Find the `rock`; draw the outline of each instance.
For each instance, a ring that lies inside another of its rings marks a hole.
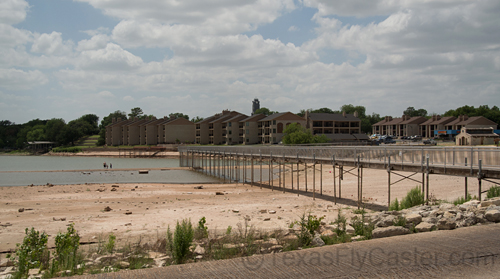
[[[426,222],[421,222],[414,228],[418,231],[416,232],[428,232],[437,229],[437,226],[435,224]]]
[[[423,220],[421,221],[425,222],[435,224],[439,221],[438,220],[436,217],[426,217],[428,218],[423,218]]]
[[[346,233],[350,234],[354,234],[355,232],[354,228],[350,225],[346,224]]]
[[[127,223],[123,226],[131,226],[133,224],[131,223]]]
[[[268,213],[270,214],[274,214],[277,212],[273,210],[269,210]]]
[[[122,269],[126,269],[130,267],[130,263],[129,263],[125,261],[120,261],[119,263],[118,261],[118,266]]]
[[[134,187],[132,190],[131,188],[131,191],[135,191]]]
[[[108,264],[115,260],[116,260],[116,256],[112,255],[104,255],[106,256],[102,256],[95,259],[94,262],[97,264]]]
[[[203,256],[202,255],[198,255],[194,258],[197,260],[199,260],[203,259]]]
[[[202,255],[205,254],[205,249],[199,245],[198,244],[194,250],[194,253],[198,255]]]
[[[235,209],[233,209],[232,212],[235,213],[239,213],[239,210]]]
[[[394,223],[396,219],[397,218],[393,215],[390,215],[385,217],[376,223],[376,227],[385,227],[392,226]]]
[[[19,207],[18,212],[24,212],[25,209],[24,208],[20,208]]]
[[[105,212],[108,212],[112,210],[109,206],[106,206],[104,209]]]
[[[351,237],[351,241],[357,241],[365,239],[364,238],[364,236],[358,235],[357,236]]]
[[[409,213],[411,214],[407,214],[405,218],[406,218],[408,224],[409,223],[413,223],[414,225],[418,225],[422,220],[422,216],[419,214],[413,213]]]
[[[116,188],[112,188],[111,191],[117,191],[117,189]]]
[[[321,239],[319,235],[317,235],[312,239],[311,244],[314,246],[320,247],[325,245],[325,242]]]
[[[118,185],[112,185],[113,188],[118,188],[120,186]]]
[[[283,248],[283,246],[281,245],[274,245],[270,247],[269,250],[272,251],[278,252],[282,250]]]
[[[437,223],[437,226],[439,230],[451,230],[456,228],[455,218],[446,218],[442,217],[444,218],[439,219]]]
[[[199,186],[195,186],[194,189],[203,189],[203,186],[201,185]]]
[[[485,217],[488,221],[495,222],[499,222],[500,220],[500,211],[495,209],[494,210],[490,210],[486,211],[485,216]]]
[[[286,236],[282,239],[289,241],[297,240],[298,238],[298,236],[294,234],[290,234]]]
[[[269,221],[272,219],[269,217],[267,217],[262,220],[264,221]]]
[[[443,211],[455,210],[459,209],[457,208],[452,204],[446,203],[442,203],[441,205],[440,203],[439,210]]]
[[[499,206],[500,204],[500,198],[496,197],[498,198],[492,198],[481,202],[481,207],[488,207],[492,205]]]
[[[29,272],[29,276],[34,276],[39,274],[40,273],[40,269],[38,268],[32,268],[34,269],[30,269]]]
[[[130,211],[128,211],[123,214],[128,215],[132,214],[132,212]]]
[[[267,209],[262,209],[261,208],[260,213],[263,214],[267,213]]]
[[[0,267],[8,267],[15,266],[15,262],[11,261],[9,260],[11,259],[2,259],[0,262]]]
[[[221,192],[217,192],[214,194],[219,195],[223,195],[225,194]]]
[[[331,230],[326,230],[321,233],[322,236],[331,237],[336,236],[336,233]]]
[[[377,228],[373,230],[372,235],[373,238],[378,238],[389,237],[393,236],[402,235],[410,233],[410,230],[406,228],[398,226],[388,226],[390,227],[381,228]]]

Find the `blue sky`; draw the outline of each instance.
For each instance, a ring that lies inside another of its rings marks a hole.
[[[145,113],[160,117],[175,112],[204,117],[229,109],[249,114],[253,98],[259,98],[262,106],[278,111],[298,112],[302,109],[327,107],[338,110],[343,104],[364,105],[369,113],[398,116],[409,106],[426,109],[430,113],[439,113],[465,105],[500,105],[500,18],[498,14],[500,2],[494,0],[456,1],[439,0],[428,2],[413,0],[401,1],[279,0],[214,1],[186,0],[181,2],[170,0],[123,1],[119,0],[2,0],[0,8],[0,119],[21,123],[34,119],[64,118],[68,122],[90,112],[103,117],[116,110],[129,111],[134,107],[141,107]]]

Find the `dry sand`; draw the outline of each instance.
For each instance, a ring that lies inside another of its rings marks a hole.
[[[308,173],[308,181],[309,195],[297,196],[296,192],[284,192],[277,189],[278,180],[274,181],[274,191],[266,186],[262,188],[245,184],[204,184],[202,189],[194,189],[198,184],[121,184],[112,192],[112,184],[66,185],[46,186],[0,187],[0,253],[15,248],[15,244],[22,242],[25,228],[33,228],[49,233],[49,245],[53,245],[54,238],[58,232],[64,232],[69,223],[73,223],[84,241],[106,240],[109,233],[114,233],[117,237],[118,245],[134,241],[141,237],[143,241],[155,241],[158,236],[164,236],[168,226],[175,226],[176,221],[189,217],[195,226],[201,217],[206,217],[209,229],[224,233],[229,225],[236,231],[238,223],[243,223],[246,215],[252,220],[248,223],[257,229],[266,230],[285,228],[304,213],[311,212],[319,216],[326,216],[325,221],[330,222],[336,219],[338,209],[342,207],[345,215],[352,215],[352,209],[356,208],[357,177],[345,174],[342,184],[342,199],[335,205],[333,201],[333,181],[331,169],[325,166],[323,170],[323,196],[319,196],[319,169],[316,173],[316,200],[312,199],[310,192],[312,188],[312,169]],[[387,204],[387,171],[364,169],[363,178],[363,196],[368,208],[382,211]],[[464,178],[460,177],[431,175],[430,193],[439,199],[446,199],[450,201],[464,194]],[[417,185],[415,181],[406,180],[392,186],[391,197],[400,199],[413,187]],[[477,195],[477,179],[469,178],[469,192],[473,195]],[[300,190],[305,190],[304,172],[300,172]],[[290,173],[286,173],[287,188],[291,187]],[[276,211],[276,214],[260,213],[263,209]],[[483,182],[483,190],[490,187],[489,183]],[[107,212],[103,211],[107,205],[113,210]],[[415,179],[421,179],[421,174],[416,174]],[[392,175],[392,181],[397,181],[397,176]],[[294,173],[294,182],[296,188],[296,173]],[[226,195],[215,195],[221,191]],[[63,217],[66,221],[55,221]],[[19,212],[19,208],[24,208],[24,212]],[[133,212],[129,216],[125,212]],[[269,216],[268,222],[263,220]]]

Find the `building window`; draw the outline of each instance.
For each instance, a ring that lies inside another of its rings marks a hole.
[[[247,144],[249,141],[248,137],[246,140]]]
[[[249,125],[249,122],[245,122],[245,124],[248,128]]]
[[[276,125],[276,120],[273,120],[273,125]]]
[[[278,123],[277,130],[278,133],[283,133],[283,123]]]
[[[229,130],[229,135],[233,134],[232,133],[232,130]]]
[[[249,132],[249,129],[246,129],[246,133],[248,136]]]
[[[276,129],[274,127],[273,132],[274,133],[276,133]]]
[[[228,127],[231,127],[232,123],[233,122],[228,122]]]

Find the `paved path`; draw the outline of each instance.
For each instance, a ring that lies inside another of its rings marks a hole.
[[[228,260],[196,263],[159,268],[138,270],[76,277],[79,278],[139,278],[143,279],[154,278],[250,278],[254,279],[261,278],[500,278],[500,224],[492,224],[458,229],[451,231],[439,231],[343,244],[283,253],[263,255]]]

